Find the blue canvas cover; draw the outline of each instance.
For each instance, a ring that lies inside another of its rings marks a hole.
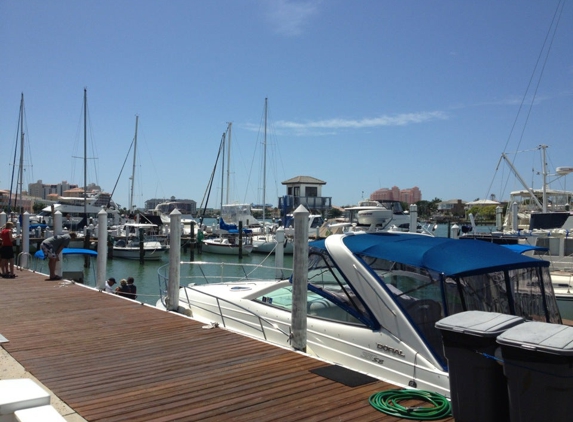
[[[353,254],[360,254],[402,263],[442,273],[447,276],[465,276],[489,272],[529,267],[549,267],[549,262],[521,255],[499,245],[478,240],[472,241],[403,233],[366,233],[345,236],[343,240],[344,244]],[[325,248],[324,240],[309,243],[314,247]]]
[[[97,251],[91,250],[92,249],[72,248],[65,248],[61,251],[63,255],[86,255],[90,256],[97,257]],[[40,259],[45,259],[45,255],[41,249],[40,249],[35,252],[34,257]]]
[[[502,246],[517,253],[523,253],[534,250],[535,251],[548,251],[548,248],[535,246],[531,245],[515,244],[503,244]]]
[[[239,230],[238,231],[238,226],[235,224],[229,224],[224,222],[223,218],[220,218],[220,222],[219,223],[220,229],[225,230],[229,233],[232,234],[238,234]],[[250,229],[243,228],[243,233],[248,234],[252,233],[252,230]]]

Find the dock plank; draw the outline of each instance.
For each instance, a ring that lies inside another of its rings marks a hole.
[[[88,421],[276,421],[398,421],[402,419],[380,413],[369,405],[368,399],[374,392],[397,388],[380,380],[356,387],[350,387],[309,372],[327,363],[293,351],[233,333],[220,328],[206,329],[199,322],[73,283],[45,280],[45,275],[20,270],[18,279],[0,279],[0,333],[8,339],[2,346],[32,374],[72,408]],[[442,419],[451,422],[453,418]]]

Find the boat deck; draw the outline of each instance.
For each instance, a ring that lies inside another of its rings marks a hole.
[[[205,329],[201,323],[139,303],[65,281],[46,281],[45,275],[19,270],[17,279],[0,279],[0,333],[10,341],[1,344],[22,366],[87,421],[224,421],[297,421],[397,421],[401,419],[376,411],[367,400],[373,393],[397,387],[378,380],[358,380],[359,385],[353,386],[318,375],[310,371],[329,364],[298,353],[220,329]]]

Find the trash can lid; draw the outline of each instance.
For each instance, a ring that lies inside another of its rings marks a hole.
[[[533,321],[529,321],[508,330],[496,338],[497,343],[503,346],[511,346],[531,351],[536,351],[566,356],[573,356],[573,327],[564,325]]]
[[[483,337],[495,337],[509,328],[520,324],[525,321],[522,317],[492,312],[476,311],[466,311],[449,316],[438,321],[435,326],[440,330],[450,331]]]

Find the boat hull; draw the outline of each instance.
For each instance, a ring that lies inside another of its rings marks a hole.
[[[113,254],[114,258],[128,259],[135,260],[140,260],[140,248],[131,248],[113,247]],[[155,260],[161,260],[166,255],[165,253],[169,248],[162,248],[156,249],[144,249],[144,260],[148,261]]]
[[[573,321],[573,273],[569,272],[560,271],[556,272],[552,272],[551,275],[552,283],[558,307],[562,318],[566,320]]]
[[[222,243],[217,241],[211,241],[207,240],[203,242],[202,248],[202,252],[225,255],[239,255],[240,250],[239,245],[235,245],[226,243]],[[242,250],[242,255],[249,255],[253,250],[253,245],[243,245]]]
[[[255,238],[253,241],[253,253],[265,253],[267,254],[275,252],[277,244],[276,238],[267,239],[264,235],[260,238]],[[284,243],[284,247],[283,254],[293,254],[294,246],[294,241],[289,240]]]

